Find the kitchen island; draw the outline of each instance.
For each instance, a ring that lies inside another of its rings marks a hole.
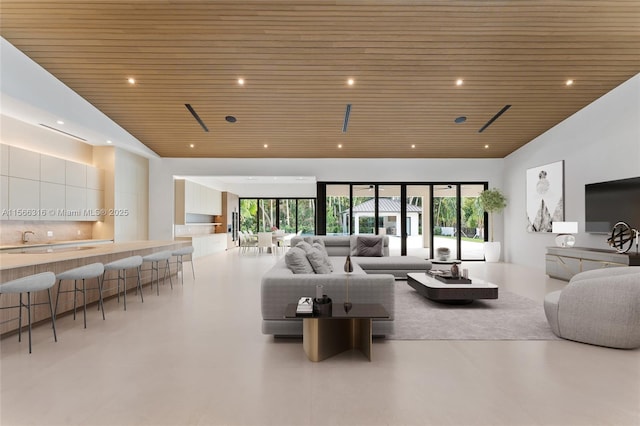
[[[40,246],[34,251],[11,253],[6,250],[0,252],[0,282],[5,282],[30,275],[43,272],[52,272],[56,274],[71,269],[85,265],[98,262],[105,264],[123,258],[136,255],[144,256],[159,251],[175,250],[181,247],[190,245],[189,241],[138,241],[118,243],[106,243],[97,240],[94,246],[84,241],[76,247],[51,245],[50,252]],[[18,326],[17,315],[17,309],[0,309],[0,335],[17,330]],[[58,315],[73,309],[73,297],[72,293],[61,294],[58,309]],[[36,322],[50,318],[49,309],[45,306],[32,309],[32,321]],[[18,294],[7,294],[0,297],[0,307],[18,305]],[[116,280],[107,282],[102,295],[106,298],[116,294]],[[47,294],[44,290],[31,295],[33,303],[47,302]],[[142,281],[143,285],[149,284],[151,279],[148,265],[143,265]],[[98,301],[98,291],[88,291],[87,296],[87,303],[92,303]],[[130,279],[128,288],[135,291],[135,272],[128,272]],[[54,304],[58,286],[57,281],[52,290],[52,295]],[[117,271],[109,271],[106,278],[113,278],[117,276]],[[90,280],[87,287],[96,287],[95,280]],[[16,321],[4,322],[15,317]],[[172,267],[172,274],[176,273],[175,267]],[[24,249],[33,249],[25,245]],[[27,323],[24,317],[22,323]],[[22,315],[26,315],[25,309]],[[66,283],[64,288],[69,287]]]

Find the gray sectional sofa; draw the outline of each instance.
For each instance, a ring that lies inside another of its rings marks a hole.
[[[305,273],[295,273],[287,266],[285,259],[281,259],[262,277],[261,288],[262,333],[280,336],[302,336],[302,320],[285,319],[284,314],[287,304],[296,302],[302,297],[315,296],[317,285],[323,285],[323,293],[328,295],[332,300],[334,309],[340,309],[346,297],[347,274],[343,271],[346,256],[351,253],[355,236],[314,236],[313,238],[322,240],[329,258],[333,271],[327,274]],[[352,256],[353,271],[349,276],[349,300],[355,303],[381,303],[390,314],[390,320],[373,320],[373,335],[382,336],[393,333],[393,321],[395,308],[394,289],[396,278],[406,277],[407,272],[418,271],[423,272],[431,267],[430,261],[414,257],[389,256],[388,237],[384,236],[383,242],[382,256],[374,257]],[[290,244],[294,247],[304,238],[295,237]]]

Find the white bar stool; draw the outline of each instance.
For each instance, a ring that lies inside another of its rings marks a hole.
[[[83,305],[84,329],[87,325],[86,320],[86,291],[91,290],[99,290],[99,307],[102,311],[103,320],[105,320],[105,316],[102,295],[102,284],[100,278],[104,272],[104,265],[101,263],[94,263],[66,271],[56,275],[59,282],[54,313],[57,313],[57,309],[60,297],[60,293],[74,293],[73,300],[74,303],[73,308],[74,321],[76,318],[76,293],[79,292],[83,294]],[[63,280],[74,280],[74,286],[73,290],[61,291],[62,283]],[[86,289],[86,280],[96,278],[98,287]],[[77,283],[78,280],[82,280],[82,288],[78,288]]]
[[[172,256],[176,256],[177,262],[177,271],[182,272],[181,277],[181,283],[184,284],[183,260],[183,256],[190,256],[188,262],[191,262],[192,274],[195,281],[195,274],[193,262],[193,258],[194,246],[186,246],[188,247],[183,247],[177,250],[172,252]]]
[[[119,304],[120,298],[120,282],[123,281],[123,288],[124,310],[126,311],[127,308],[126,303],[127,288],[126,279],[126,271],[129,269],[136,269],[137,275],[137,284],[136,293],[140,292],[141,301],[144,302],[142,292],[140,272],[140,267],[143,262],[143,258],[140,256],[132,256],[108,263],[104,265],[104,271],[102,281],[103,292],[104,290],[104,283],[105,281],[117,280],[117,299]],[[105,278],[107,271],[112,271],[110,270],[117,271],[118,275],[117,278]]]
[[[45,272],[2,283],[0,286],[0,294],[19,294],[19,305],[4,307],[2,309],[19,308],[19,318],[18,316],[19,325],[18,329],[19,343],[21,340],[22,318],[22,308],[27,308],[28,320],[29,348],[29,353],[32,353],[32,334],[31,311],[31,306],[48,304],[50,309],[54,339],[57,343],[57,338],[55,324],[55,319],[51,296],[51,287],[56,283],[56,277],[54,273],[50,272]],[[31,303],[31,293],[47,289],[48,297],[48,303]],[[22,303],[22,294],[27,292],[27,304]]]
[[[143,257],[143,262],[151,262],[151,289],[152,289],[154,280],[153,276],[155,270],[156,274],[156,281],[157,295],[159,295],[159,266],[160,262],[164,262],[165,264],[163,279],[163,285],[166,279],[167,271],[169,274],[171,289],[173,289],[169,263],[169,260],[173,254],[169,251],[162,251],[147,255]]]

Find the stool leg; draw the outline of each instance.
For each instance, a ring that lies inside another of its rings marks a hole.
[[[77,280],[74,280],[74,285],[73,300],[74,304],[73,305],[74,314],[73,316],[74,322],[76,318],[76,292],[78,291],[77,284]],[[84,283],[84,280],[83,281]]]
[[[118,270],[117,285],[117,301],[119,305],[120,299],[120,286],[121,274],[121,270]]]
[[[99,295],[99,304],[101,308],[102,312],[103,320],[105,320],[105,313],[103,297],[102,293],[103,285],[103,279],[101,282],[100,277],[99,275],[98,277],[96,277],[98,285]]]
[[[19,326],[18,330],[19,334],[19,342],[21,342],[21,338],[22,320],[22,309],[23,305],[22,300],[22,293],[20,293],[19,296],[19,306],[18,304],[19,310]]]
[[[84,325],[85,330],[86,328],[86,281],[83,277],[82,282],[83,304],[83,309]]]
[[[50,288],[48,289],[47,290],[48,294],[49,304],[51,314],[52,324],[54,336],[54,341],[57,342],[57,337],[55,325],[55,313],[53,309],[53,306],[51,296],[51,292]]]
[[[193,254],[191,254],[190,261],[192,270],[192,274],[195,281],[195,273],[193,261]]]
[[[157,279],[156,284],[157,294],[159,297],[159,261],[155,261],[157,262],[154,262],[155,266],[156,276]],[[152,282],[153,280],[153,271],[152,273]]]
[[[139,289],[140,293],[142,303],[144,302],[143,298],[143,294],[141,284],[141,280],[140,265],[137,269],[138,285],[137,283],[136,293],[137,293]]]
[[[123,286],[124,290],[123,297],[124,309],[126,312],[126,295],[127,291],[126,278],[126,270],[123,270]],[[119,272],[120,274],[120,271]]]
[[[172,279],[171,274],[170,267],[170,263],[168,259],[166,260],[165,271],[165,277],[163,277],[163,285],[167,274],[167,271],[169,276],[171,289],[173,289]]]
[[[56,297],[56,301],[55,305],[54,314],[58,313],[57,312],[57,308],[59,299],[59,295],[61,286],[62,280],[59,280],[58,285],[57,293]]]
[[[103,273],[102,280],[103,284],[105,280],[105,276],[107,271],[105,270]],[[101,306],[99,302],[97,305],[97,310],[100,310],[101,308]]]
[[[30,292],[27,292],[27,302],[26,306],[28,317],[28,327],[29,347],[29,353],[32,353],[32,332],[31,317],[31,313],[30,309],[31,307],[30,296]]]
[[[178,255],[177,258],[177,273],[181,273],[181,282],[183,286],[184,280],[184,275],[182,259],[182,255]]]

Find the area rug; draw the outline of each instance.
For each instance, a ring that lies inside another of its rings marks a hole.
[[[394,334],[386,337],[393,340],[560,340],[551,330],[546,320],[542,303],[534,301],[519,295],[500,289],[498,299],[490,300],[478,300],[466,305],[448,305],[429,300],[419,294],[404,281],[396,281]]]

